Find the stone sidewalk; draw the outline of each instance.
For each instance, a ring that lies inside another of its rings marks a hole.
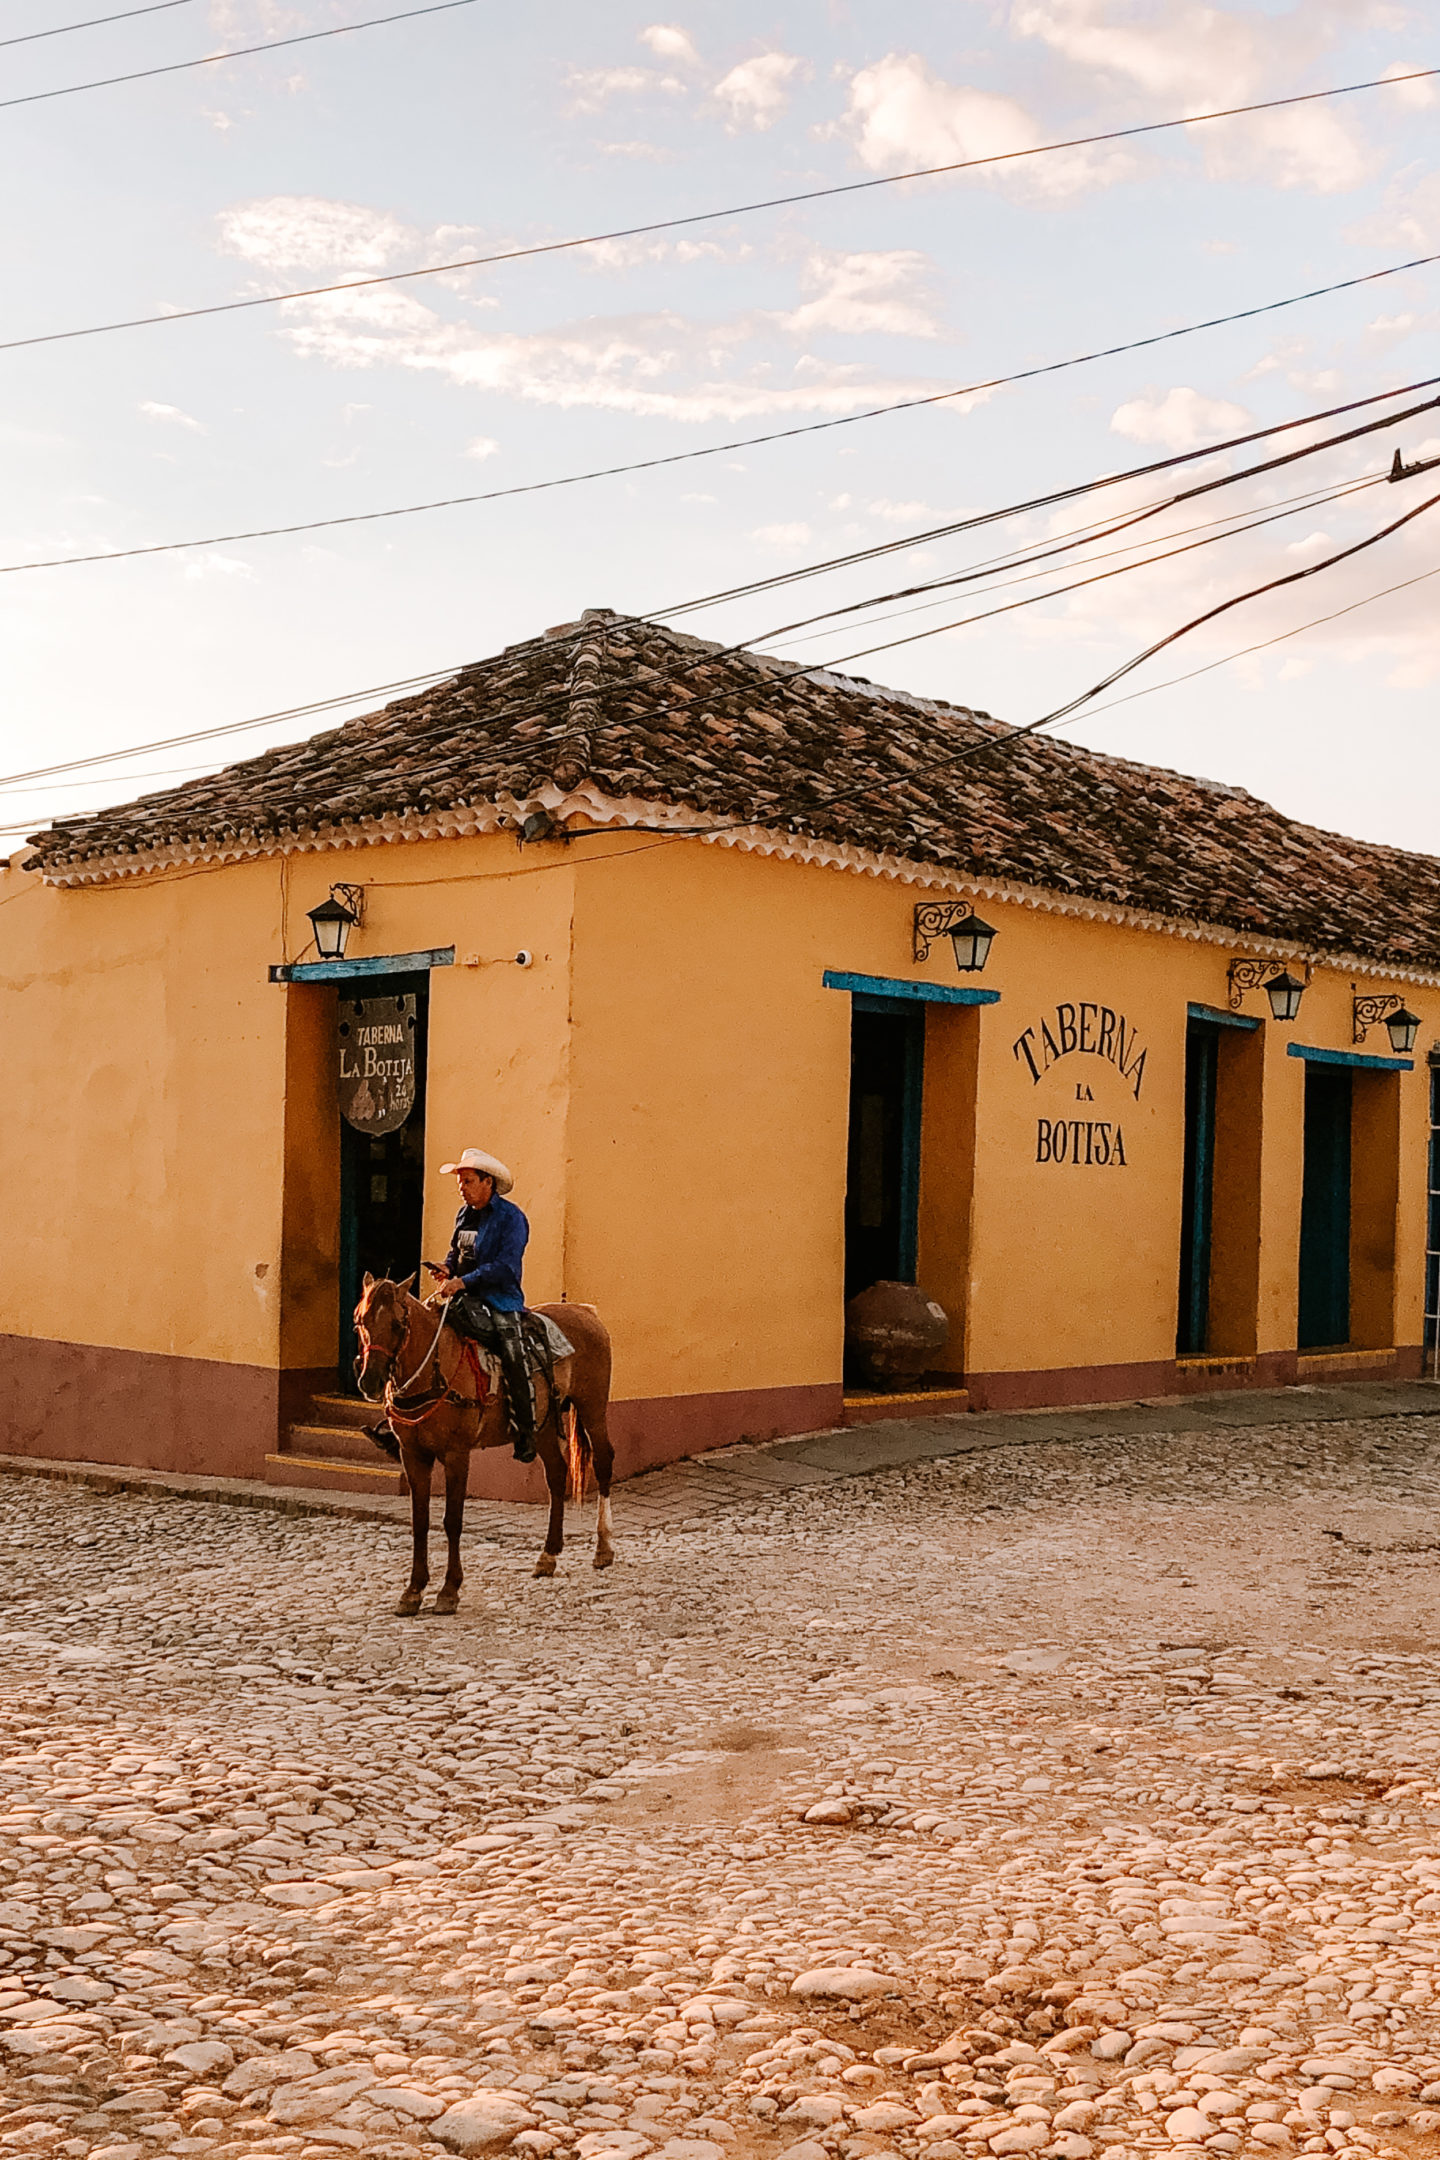
[[[1437,1414],[1440,1409],[1440,1382],[1418,1381],[1231,1391],[1002,1414],[955,1414],[844,1428],[717,1450],[640,1474],[618,1488],[627,1518],[641,1527],[684,1524],[784,1490],[834,1482],[983,1450],[1157,1434],[1196,1434],[1210,1430]],[[93,1490],[205,1499],[285,1513],[370,1518],[409,1524],[409,1502],[400,1498],[294,1489],[253,1481],[124,1468],[107,1464],[0,1455],[0,1473],[82,1483]],[[466,1512],[467,1531],[501,1541],[533,1534],[534,1515],[521,1505],[470,1500]]]

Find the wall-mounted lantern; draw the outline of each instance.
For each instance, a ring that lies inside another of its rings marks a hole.
[[[1265,986],[1273,1017],[1277,1022],[1290,1023],[1297,1017],[1306,984],[1286,971],[1274,976]]]
[[[920,902],[914,909],[913,954],[916,962],[928,959],[933,943],[943,936],[950,938],[959,972],[974,972],[984,969],[997,931],[984,922],[963,902]]]
[[[363,887],[354,885],[336,885],[331,888],[329,898],[307,912],[320,960],[332,961],[344,959],[350,931],[363,919]]]
[[[1371,1026],[1383,1020],[1394,1051],[1399,1056],[1413,1051],[1420,1023],[1419,1017],[1408,1010],[1398,994],[1365,994],[1353,998],[1352,1039],[1357,1045],[1363,1043]]]
[[[1235,1011],[1241,1010],[1244,994],[1251,989],[1264,987],[1275,1021],[1289,1024],[1298,1016],[1301,1000],[1311,978],[1310,964],[1305,961],[1303,978],[1292,975],[1286,962],[1246,958],[1235,958],[1228,964],[1229,1008]]]

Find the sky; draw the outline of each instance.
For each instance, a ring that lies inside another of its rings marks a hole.
[[[130,798],[383,702],[375,687],[460,667],[598,605],[648,615],[1437,375],[1437,265],[1014,385],[869,419],[854,416],[1199,323],[1440,252],[1437,85],[1420,82],[699,223],[691,228],[392,285],[0,352],[0,854],[51,817]],[[55,98],[33,94],[396,12],[396,0],[184,0],[109,26],[0,46],[0,237],[6,341],[502,252],[1439,65],[1434,7],[1376,0],[1202,6],[1191,0],[724,0],[657,16],[638,6],[470,4],[258,56]],[[1068,702],[1152,643],[1254,586],[1313,569],[1281,591],[1226,609],[1064,723],[1068,739],[1243,787],[1314,823],[1411,848],[1437,849],[1440,507],[1332,570],[1314,566],[1440,493],[1440,472],[1389,485],[1390,458],[1440,457],[1440,412],[1392,428],[1173,508],[1018,587],[1015,570],[794,631],[796,620],[961,573],[1234,473],[1278,446],[1237,451],[676,619],[678,627],[1028,722]],[[282,538],[218,539],[697,452],[662,469]],[[18,782],[33,770],[352,694],[327,717],[290,717],[224,742]],[[2,30],[11,41],[113,8],[118,0],[10,0]],[[12,566],[198,539],[211,544],[146,557],[31,570]],[[848,424],[740,450],[738,439],[838,419]],[[1078,586],[1161,546],[1170,559]],[[1294,448],[1373,414],[1279,438]]]

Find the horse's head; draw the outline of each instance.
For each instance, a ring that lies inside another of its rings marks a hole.
[[[404,1284],[377,1278],[367,1272],[363,1280],[362,1295],[353,1315],[361,1352],[356,1367],[356,1381],[362,1396],[374,1401],[382,1394],[409,1333],[408,1293],[416,1278],[413,1274]]]

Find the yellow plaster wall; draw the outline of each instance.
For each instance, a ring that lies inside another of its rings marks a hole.
[[[325,1242],[333,1179],[328,1082],[312,1075],[325,1032],[314,997],[270,985],[266,964],[303,946],[305,912],[342,876],[367,885],[367,919],[351,950],[382,955],[454,944],[461,965],[431,975],[426,1253],[439,1257],[455,1201],[437,1166],[465,1144],[491,1147],[511,1160],[533,1229],[528,1294],[594,1300],[613,1329],[619,1399],[830,1384],[840,1373],[850,999],[822,985],[824,969],[957,984],[947,942],[918,966],[909,951],[916,888],[752,855],[618,835],[518,850],[508,839],[411,845],[264,862],[67,894],[0,881],[0,1050],[7,1235],[0,1243],[0,1330],[243,1362],[323,1363],[333,1352]],[[999,934],[982,983],[1000,1004],[928,1015],[921,1269],[956,1315],[946,1366],[997,1373],[1168,1362],[1175,1349],[1186,1001],[1225,1006],[1228,948],[984,901]],[[1252,1343],[1261,1352],[1294,1348],[1304,1065],[1285,1054],[1289,1039],[1350,1048],[1350,980],[1321,974],[1290,1031],[1265,1022],[1249,1082],[1262,1120]],[[1420,1068],[1400,1080],[1395,1336],[1420,1339],[1427,1085]],[[1075,1050],[1033,1080],[1015,1042],[1063,1003],[1122,1013],[1146,1059],[1141,1094],[1108,1059]],[[1120,1127],[1126,1165],[1036,1161],[1039,1117]],[[311,1255],[280,1328],[281,1241]],[[1416,1066],[1440,1027],[1440,994],[1410,986],[1404,994],[1425,1021]],[[98,1204],[85,1164],[104,1164]]]
[[[4,1193],[5,1235],[0,1240],[0,1329],[11,1333],[243,1363],[273,1364],[277,1358],[285,1054],[284,999],[266,980],[267,963],[279,955],[279,865],[263,861],[214,874],[68,893],[5,877],[0,928],[0,1186]]]

